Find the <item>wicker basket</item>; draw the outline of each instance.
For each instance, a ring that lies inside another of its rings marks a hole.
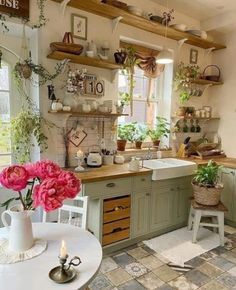
[[[208,80],[211,81],[219,82],[220,81],[221,71],[220,73],[220,68],[216,65],[208,65],[204,70],[202,75],[202,79]],[[216,68],[218,72],[218,74],[216,75],[207,75],[206,72],[208,68],[212,67],[210,68]]]
[[[192,182],[193,189],[194,193],[194,198],[196,202],[203,205],[207,205],[211,206],[216,205],[219,203],[222,190],[223,190],[223,185],[220,185],[220,183],[217,187],[211,188],[209,188],[197,185]]]
[[[83,46],[78,44],[74,44],[73,42],[73,38],[71,32],[66,32],[63,38],[62,42],[54,42],[50,44],[50,47],[52,51],[59,51],[67,53],[76,54],[74,55],[79,55],[81,54],[83,50]]]

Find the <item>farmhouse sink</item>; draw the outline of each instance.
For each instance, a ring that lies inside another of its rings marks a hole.
[[[161,159],[157,159],[145,160],[143,162],[143,166],[145,167],[153,170],[152,179],[153,180],[159,180],[175,178],[185,176],[193,175],[195,171],[197,168],[197,164],[193,162],[171,158],[165,158]]]

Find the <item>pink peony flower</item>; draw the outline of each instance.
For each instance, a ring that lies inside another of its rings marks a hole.
[[[57,178],[47,178],[43,180],[41,184],[37,185],[34,187],[33,198],[33,206],[35,207],[42,206],[45,211],[47,212],[52,211],[62,206],[62,202],[66,199],[65,192],[63,185],[59,182]]]
[[[62,171],[58,177],[59,182],[63,185],[65,190],[65,194],[67,198],[75,198],[78,193],[79,193],[81,185],[81,183],[79,179],[77,179],[73,173],[68,171]]]
[[[26,164],[25,167],[29,174],[31,178],[39,177],[42,181],[43,180],[46,178],[51,178],[58,177],[62,170],[61,169],[57,164],[49,160],[43,160],[32,164]]]
[[[19,191],[23,189],[27,186],[27,184],[29,177],[27,170],[23,167],[25,166],[16,165],[13,165],[3,170],[0,174],[0,183],[5,187],[9,189],[11,189],[15,191]]]

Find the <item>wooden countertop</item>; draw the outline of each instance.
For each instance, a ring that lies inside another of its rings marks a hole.
[[[142,168],[137,172],[133,172],[129,171],[129,165],[130,164],[126,163],[125,164],[121,164],[105,165],[99,168],[89,168],[89,170],[85,172],[75,173],[77,172],[73,171],[77,177],[81,180],[83,184],[91,182],[100,181],[109,179],[126,177],[133,176],[141,175],[150,173],[151,175],[152,169]],[[67,169],[70,170],[72,169]]]
[[[225,167],[232,168],[232,169],[236,169],[236,158],[222,157],[224,158],[212,158],[212,160],[213,160],[219,164]],[[192,161],[197,163],[197,165],[203,165],[207,164],[210,159],[208,160],[203,160],[191,157],[187,158],[178,158],[188,161]]]

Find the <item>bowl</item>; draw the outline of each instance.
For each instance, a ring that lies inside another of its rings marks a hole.
[[[128,11],[133,14],[138,16],[142,16],[143,11],[142,10],[142,9],[136,6],[134,6],[130,5],[129,7],[128,5]]]
[[[94,57],[94,51],[86,51],[86,56],[92,58]]]
[[[184,24],[173,24],[169,26],[173,28],[176,30],[182,31],[186,31],[187,30],[187,26]]]

